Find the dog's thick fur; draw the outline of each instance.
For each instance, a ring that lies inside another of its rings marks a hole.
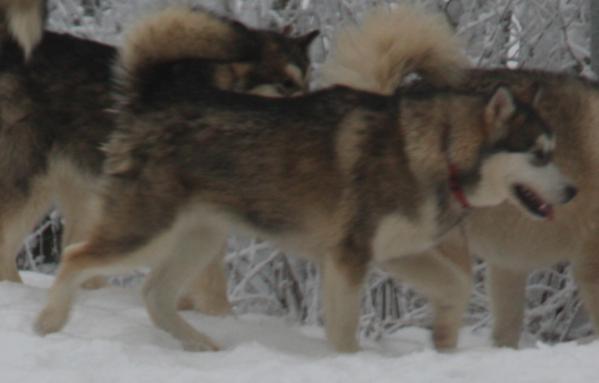
[[[571,261],[583,300],[597,331],[599,331],[599,234],[599,151],[599,84],[582,78],[542,71],[470,69],[457,81],[449,81],[445,84],[464,91],[487,91],[501,84],[509,86],[516,95],[529,92],[532,87],[541,88],[535,107],[536,111],[554,127],[556,136],[555,161],[580,189],[575,201],[558,209],[553,220],[530,222],[518,208],[505,204],[495,207],[475,210],[466,218],[464,227],[465,237],[457,231],[434,252],[414,256],[402,278],[427,294],[436,307],[435,343],[439,348],[455,347],[462,313],[467,302],[471,277],[468,267],[458,267],[469,263],[468,249],[488,262],[489,269],[487,278],[494,319],[493,338],[496,345],[517,347],[523,316],[526,275],[535,268],[545,267],[560,261]],[[344,79],[333,79],[354,86],[373,83],[381,84],[377,92],[386,93],[400,85],[401,81],[390,69],[387,79],[363,70],[363,62],[357,57],[354,62],[345,60],[342,64],[342,69],[353,74]],[[370,31],[361,31],[358,38],[365,46],[376,46],[394,39],[400,45],[405,30],[402,25],[396,24],[375,34]],[[388,68],[402,68],[406,61],[419,60],[408,52],[404,55],[390,55],[385,52],[369,56],[372,65]],[[378,13],[369,25],[387,25],[398,17],[391,14]],[[405,258],[396,261],[397,270],[405,270]],[[442,36],[431,36],[445,46],[448,40]],[[433,23],[424,23],[419,29],[430,27]],[[453,46],[456,55],[461,53],[458,46]],[[331,62],[339,59],[332,57]]]
[[[296,94],[307,90],[307,74],[310,64],[307,53],[309,46],[318,33],[314,31],[298,37],[289,37],[277,32],[253,29],[232,20],[218,17],[206,11],[192,10],[186,7],[173,7],[147,18],[136,25],[126,38],[127,49],[122,51],[122,64],[117,69],[136,72],[149,68],[160,68],[160,63],[179,59],[181,66],[185,66],[185,60],[202,59],[202,69],[198,85],[242,92],[276,96]],[[176,72],[179,67],[173,66],[169,69]],[[126,77],[125,73],[119,77]]]
[[[126,44],[121,52],[117,129],[106,146],[101,212],[88,239],[67,249],[46,308],[39,314],[35,328],[42,335],[64,327],[78,283],[93,273],[109,274],[144,264],[153,266],[143,291],[147,307],[154,323],[180,340],[188,350],[216,349],[216,344],[185,322],[176,312],[177,298],[191,278],[219,256],[226,236],[231,229],[253,233],[319,261],[323,268],[324,301],[327,335],[339,351],[357,350],[356,332],[362,283],[369,264],[391,265],[395,259],[429,249],[466,214],[465,199],[473,206],[488,206],[510,198],[512,183],[538,182],[536,171],[522,179],[506,165],[522,161],[540,142],[551,141],[551,130],[529,105],[514,100],[509,92],[501,87],[490,93],[439,91],[416,91],[383,96],[342,87],[331,88],[303,97],[273,99],[222,91],[209,91],[194,85],[204,75],[200,64],[193,60],[137,64],[131,44]],[[566,202],[567,179],[544,177],[551,186],[539,192],[553,203]]]
[[[0,26],[1,61],[0,65],[0,167],[3,177],[0,183],[0,280],[20,281],[15,261],[18,250],[26,234],[53,204],[57,203],[66,223],[63,242],[67,244],[81,240],[94,210],[93,193],[105,155],[100,148],[114,128],[113,99],[113,65],[117,52],[113,47],[68,35],[45,32],[41,41],[26,28],[13,27],[27,20],[27,26],[37,30],[43,25],[39,1],[0,1],[4,21]],[[194,85],[207,91],[216,87],[239,91],[252,90],[262,87],[271,88],[270,94],[277,94],[277,88],[285,93],[306,88],[307,48],[315,33],[300,37],[287,37],[279,33],[248,29],[241,24],[198,10],[194,11],[177,9],[164,11],[143,24],[132,38],[138,57],[149,58],[163,49],[167,58],[184,60],[194,56],[205,71]],[[246,52],[245,41],[250,41],[253,52]]]
[[[26,59],[30,56],[32,51],[42,39],[44,24],[44,0],[0,0],[0,9],[4,10],[4,20],[1,27],[0,34],[4,40],[6,33],[10,34],[19,43],[22,48]]]
[[[365,15],[360,25],[350,24],[338,31],[330,54],[321,69],[321,84],[326,85],[339,84],[377,93],[392,94],[408,73],[417,73],[433,84],[443,86],[459,82],[464,74],[464,68],[470,67],[469,61],[463,52],[460,40],[456,38],[450,26],[443,16],[427,12],[417,7],[401,6],[392,11],[386,8],[376,8]]]
[[[339,84],[377,93],[392,94],[408,73],[417,73],[440,86],[460,83],[470,63],[462,50],[461,43],[454,35],[451,28],[442,16],[431,14],[414,7],[403,6],[391,13],[386,9],[376,9],[367,14],[359,26],[352,24],[347,25],[337,33],[332,48],[333,54],[329,55],[321,67],[320,86]],[[467,273],[457,270],[441,277],[452,281],[451,286],[458,286],[439,292],[424,285],[427,277],[409,281],[428,294],[435,307],[436,319],[434,342],[438,349],[452,348],[455,342],[445,329],[459,326],[462,310],[445,305],[447,294],[454,296],[466,291],[461,300],[467,301],[470,281],[467,277],[470,265],[468,260],[457,259],[455,263]],[[190,295],[186,300],[199,302],[204,311],[221,313],[226,305],[223,300],[214,298],[226,296],[226,279],[216,267],[212,267],[190,287]],[[431,282],[436,282],[432,277],[437,269],[454,269],[454,264],[432,255],[414,260],[407,260],[393,272],[404,279],[417,274],[429,273]],[[447,246],[454,248],[459,244]],[[428,263],[428,268],[423,267]]]
[[[66,222],[63,242],[68,243],[80,239],[85,229],[85,223],[93,204],[90,200],[95,178],[100,172],[104,156],[99,147],[106,139],[113,126],[113,117],[105,111],[111,106],[111,65],[117,52],[109,46],[47,31],[26,62],[29,44],[21,45],[21,41],[6,35],[2,35],[0,69],[0,153],[0,166],[3,177],[0,183],[0,237],[1,255],[0,280],[20,281],[16,267],[15,258],[25,236],[54,203],[58,203]]]

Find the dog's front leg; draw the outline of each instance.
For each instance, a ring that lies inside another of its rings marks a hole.
[[[508,269],[489,263],[486,276],[487,290],[490,298],[491,310],[494,318],[493,329],[493,340],[496,347],[504,347],[517,348],[519,343],[520,336],[524,315],[525,294],[526,282],[528,273],[526,271],[512,270]]]
[[[382,269],[402,281],[412,286],[429,300],[434,309],[433,344],[438,351],[448,351],[456,349],[460,327],[470,293],[470,274],[459,268],[454,263],[432,250],[426,253],[410,255],[405,255],[389,261],[381,265]]]
[[[574,258],[572,263],[573,267],[575,280],[578,285],[580,294],[585,308],[590,316],[595,332],[595,337],[599,332],[599,242],[599,238],[595,237],[594,239],[586,241],[583,251]]]
[[[338,352],[355,352],[359,350],[359,345],[357,339],[357,332],[360,314],[361,291],[366,270],[366,265],[361,262],[356,262],[349,258],[347,254],[340,253],[333,253],[326,257],[322,265],[323,289],[323,299],[325,326],[327,338]]]
[[[12,255],[12,254],[3,253],[0,260],[0,281],[9,281],[18,283],[22,283],[18,270],[16,266],[16,261]]]

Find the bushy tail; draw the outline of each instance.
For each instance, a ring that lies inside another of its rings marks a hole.
[[[237,28],[243,28],[241,25],[205,10],[191,9],[187,7],[172,7],[150,16],[138,23],[127,35],[120,52],[119,67],[126,75],[135,77],[143,68],[161,62],[185,58],[204,58],[218,60],[229,60],[235,52],[235,48],[239,45]]]
[[[322,68],[321,80],[324,85],[341,84],[369,91],[387,94],[392,93],[409,73],[417,73],[431,83],[439,86],[450,85],[460,81],[469,66],[469,62],[455,34],[443,16],[425,12],[417,7],[401,6],[394,9],[377,9],[365,16],[360,26],[352,25],[341,29],[333,45],[332,51]]]
[[[0,0],[0,7],[3,12],[7,30],[19,44],[22,48],[26,58],[30,56],[32,51],[42,38],[44,26],[44,0]]]

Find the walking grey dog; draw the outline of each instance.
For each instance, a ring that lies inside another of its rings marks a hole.
[[[192,279],[220,256],[226,236],[231,230],[258,235],[296,253],[318,261],[323,268],[325,320],[328,338],[338,351],[355,351],[361,287],[370,263],[389,270],[394,261],[431,248],[473,208],[496,205],[508,201],[536,217],[549,218],[552,206],[572,199],[574,186],[552,162],[553,130],[535,111],[532,104],[515,98],[504,86],[484,93],[444,90],[401,91],[388,96],[337,86],[304,96],[275,99],[199,87],[205,77],[204,63],[191,59],[156,58],[138,49],[136,33],[123,46],[119,60],[117,127],[104,149],[107,155],[99,194],[101,202],[88,238],[67,248],[48,302],[34,325],[40,335],[58,331],[65,325],[78,284],[92,275],[113,273],[148,264],[152,270],[142,291],[152,322],[181,341],[186,350],[211,350],[218,348],[211,339],[192,328],[176,311],[178,298]],[[540,198],[536,202],[527,197],[531,192]]]

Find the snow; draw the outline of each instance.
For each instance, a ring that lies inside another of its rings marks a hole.
[[[549,346],[541,344],[521,351],[491,348],[486,340],[487,335],[464,330],[460,349],[453,354],[439,354],[430,349],[427,331],[414,328],[402,330],[376,343],[364,344],[365,351],[351,355],[338,354],[330,350],[319,328],[297,326],[278,318],[252,315],[222,318],[204,316],[192,312],[184,314],[193,324],[219,342],[223,350],[218,352],[190,353],[181,350],[177,342],[153,326],[147,316],[138,291],[134,289],[113,287],[92,291],[82,291],[74,307],[72,318],[62,332],[42,338],[33,333],[31,326],[34,317],[45,301],[46,288],[51,282],[51,277],[33,273],[23,273],[26,285],[0,282],[0,382],[58,382],[62,383],[99,382],[245,382],[276,383],[295,382],[403,382],[465,383],[474,382],[517,382],[570,383],[599,381],[599,342],[583,345],[572,343]]]

